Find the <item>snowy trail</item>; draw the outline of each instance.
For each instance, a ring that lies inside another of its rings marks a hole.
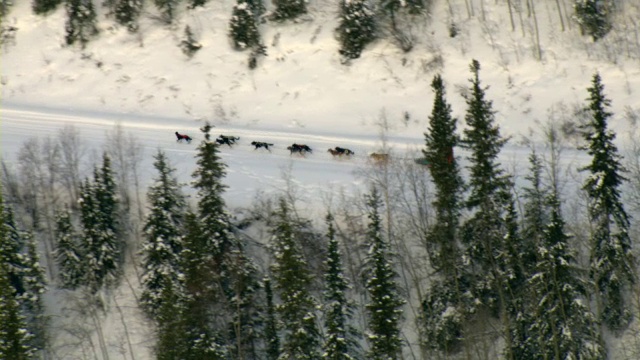
[[[367,191],[365,181],[357,174],[370,164],[368,154],[383,149],[381,137],[375,133],[356,136],[342,136],[337,129],[323,133],[305,133],[303,128],[279,129],[259,127],[254,125],[216,124],[211,135],[226,134],[240,137],[238,144],[231,148],[225,145],[220,147],[221,157],[228,166],[226,182],[229,186],[225,197],[230,206],[248,206],[258,193],[281,192],[287,188],[287,177],[294,184],[303,202],[309,205],[318,203],[326,193],[342,189],[349,193]],[[155,151],[160,148],[167,153],[177,171],[178,180],[188,185],[195,167],[195,156],[197,144],[202,138],[199,128],[203,123],[191,120],[99,112],[79,112],[74,110],[28,107],[6,103],[2,105],[0,136],[2,158],[15,167],[17,163],[17,153],[26,140],[32,137],[56,137],[59,130],[66,125],[73,125],[79,130],[83,140],[95,159],[103,147],[108,133],[113,131],[115,124],[120,123],[126,134],[132,134],[143,148],[144,153],[140,171],[143,189],[147,188],[155,174],[152,164]],[[515,175],[516,183],[522,182],[528,166],[527,160],[530,150],[523,146],[507,145],[500,156],[505,170]],[[389,136],[384,142],[394,158],[409,161],[419,155],[419,150],[423,145],[423,134],[416,134],[415,138]],[[334,159],[326,150],[336,146],[351,148],[356,155],[348,159]],[[292,155],[285,148],[295,142],[309,145],[314,151],[306,156]],[[577,164],[587,161],[586,154],[574,151],[567,151],[563,162],[575,168]],[[255,150],[250,143],[255,140],[276,144],[271,152],[261,149]],[[188,134],[194,139],[191,144],[175,142],[174,131]],[[456,150],[456,157],[464,163],[464,151]],[[90,174],[90,169],[86,169],[85,176]]]
[[[382,149],[382,142],[377,135],[346,137],[336,133],[308,134],[302,129],[268,129],[251,126],[216,125],[211,135],[226,134],[240,137],[238,144],[231,148],[225,145],[220,147],[221,156],[228,166],[226,182],[229,186],[226,197],[230,204],[241,206],[248,205],[258,191],[265,192],[278,191],[286,188],[285,174],[287,173],[305,198],[317,198],[330,189],[344,188],[349,191],[364,185],[355,172],[368,164],[368,154]],[[141,171],[143,179],[142,183],[145,189],[155,175],[152,156],[158,148],[166,152],[176,168],[179,180],[187,184],[195,167],[195,150],[202,137],[198,128],[202,124],[189,120],[133,115],[92,112],[77,112],[72,110],[26,107],[3,103],[0,138],[3,159],[13,166],[17,165],[17,153],[26,140],[32,137],[44,138],[48,136],[55,137],[65,125],[73,125],[79,130],[83,140],[90,150],[98,153],[105,143],[108,133],[113,131],[115,124],[120,123],[126,134],[132,134],[144,149],[144,158]],[[404,154],[407,149],[416,149],[423,143],[421,136],[414,139],[390,138],[385,144],[394,154]],[[349,159],[334,159],[326,150],[336,146],[348,147],[357,154]],[[309,145],[314,151],[306,156],[292,155],[285,148],[295,142]],[[275,144],[271,152],[261,149],[255,150],[250,141],[267,141]],[[174,131],[188,134],[195,139],[190,144],[175,142]]]

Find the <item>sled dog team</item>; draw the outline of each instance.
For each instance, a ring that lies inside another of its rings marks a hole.
[[[307,153],[312,153],[312,149],[308,145],[295,143],[287,147],[291,156],[295,153],[303,156]],[[338,147],[327,149],[327,151],[335,158],[336,157],[340,158],[344,157],[348,158],[356,154],[348,148]],[[236,142],[241,139],[235,136],[223,135],[222,134],[214,141],[220,145],[227,145],[231,147],[236,144]],[[372,161],[376,163],[383,164],[388,162],[390,158],[389,154],[383,153],[371,153],[369,156]],[[270,147],[274,147],[274,144],[265,142],[253,141],[250,144],[255,147],[254,151],[261,148],[271,151]],[[176,142],[181,142],[185,141],[189,143],[192,141],[191,137],[185,134],[181,134],[176,131],[175,134],[177,138]]]

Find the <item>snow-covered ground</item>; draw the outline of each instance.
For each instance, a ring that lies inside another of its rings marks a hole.
[[[385,39],[367,46],[361,58],[344,65],[339,59],[334,31],[337,24],[337,1],[310,0],[310,14],[298,22],[262,24],[261,31],[268,54],[253,71],[247,68],[247,53],[232,51],[227,36],[227,26],[234,0],[221,0],[193,10],[181,9],[177,24],[168,28],[154,20],[155,10],[149,1],[138,34],[131,34],[100,14],[101,34],[83,50],[63,46],[65,13],[62,7],[47,17],[32,15],[29,1],[17,1],[3,23],[17,27],[15,38],[2,45],[0,128],[0,156],[11,166],[17,166],[16,154],[26,139],[56,135],[66,124],[76,126],[89,149],[99,153],[117,123],[145,149],[140,171],[144,190],[154,175],[152,154],[159,148],[167,152],[180,180],[187,184],[195,167],[194,151],[202,136],[198,129],[207,120],[215,126],[213,133],[240,136],[240,142],[232,148],[221,146],[222,157],[228,167],[226,200],[231,207],[250,205],[257,193],[278,193],[294,182],[306,210],[322,205],[325,195],[336,191],[363,192],[368,188],[361,170],[371,165],[367,154],[385,149],[393,153],[395,161],[412,161],[422,145],[433,98],[430,83],[434,74],[441,73],[447,85],[448,98],[462,129],[465,109],[463,95],[468,84],[470,59],[481,61],[481,82],[488,87],[487,97],[493,101],[502,134],[512,139],[501,155],[506,170],[514,169],[521,180],[530,150],[521,141],[524,136],[539,140],[540,123],[570,121],[575,107],[584,106],[593,73],[600,72],[615,116],[610,125],[623,148],[633,134],[630,114],[640,114],[640,45],[638,41],[640,5],[636,0],[620,1],[620,22],[610,35],[596,44],[580,35],[576,24],[570,21],[570,1],[535,1],[543,59],[535,59],[534,19],[525,12],[515,14],[515,32],[511,28],[507,3],[482,0],[436,1],[430,18],[412,28],[416,47],[407,54]],[[136,321],[130,330],[134,334],[136,359],[146,359],[151,345],[149,330]],[[178,48],[186,24],[190,26],[204,47],[190,60]],[[106,329],[113,342],[112,355],[117,358],[123,345],[120,313],[112,311]],[[136,316],[131,290],[123,287],[120,299],[127,317]],[[357,153],[352,159],[334,159],[326,149],[337,146],[348,147]],[[315,152],[305,157],[290,155],[286,147],[294,143],[308,144]],[[587,159],[582,151],[568,150],[563,161],[576,167]],[[252,148],[250,141],[264,141],[276,144],[272,152]],[[175,130],[194,137],[192,144],[176,143]],[[460,33],[451,39],[447,26],[454,21]],[[564,4],[564,32],[555,5]],[[84,358],[78,353],[64,348],[65,358]],[[468,16],[467,3],[474,8],[474,16]],[[456,150],[463,163],[465,152]]]

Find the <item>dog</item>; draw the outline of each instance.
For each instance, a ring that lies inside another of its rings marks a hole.
[[[336,149],[328,149],[328,152],[332,154],[334,157],[337,156],[350,156],[356,154],[351,150],[346,148],[336,147],[334,148]]]
[[[185,134],[179,134],[176,130],[175,134],[177,138],[177,142],[182,142],[182,140],[184,140],[188,143],[190,143],[192,139],[192,138]]]
[[[389,154],[385,153],[373,153],[369,155],[371,160],[372,160],[377,164],[387,164],[390,158]]]
[[[269,146],[274,146],[274,144],[264,142],[260,142],[252,141],[251,144],[256,148],[253,150],[256,150],[263,147],[264,148],[269,151],[271,151],[269,148]]]
[[[241,139],[239,137],[231,136],[220,135],[216,140],[216,142],[220,145],[226,144],[227,145],[230,147],[236,143],[236,139],[237,140]]]
[[[236,141],[240,139],[239,137],[223,135],[222,134],[217,138],[222,139],[227,139],[230,143],[235,144]]]
[[[286,149],[290,151],[290,154],[297,153],[303,155],[307,152],[312,153],[312,149],[308,146],[303,144],[295,144],[295,143],[290,146]]]

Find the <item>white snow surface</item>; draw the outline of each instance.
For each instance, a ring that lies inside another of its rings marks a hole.
[[[202,136],[198,130],[207,120],[215,126],[211,133],[240,136],[238,146],[220,148],[223,161],[228,165],[226,200],[230,206],[248,206],[258,192],[280,192],[293,182],[308,211],[323,205],[328,195],[342,189],[352,193],[367,192],[367,184],[357,171],[370,165],[367,154],[378,151],[390,151],[395,159],[411,160],[423,145],[433,98],[430,83],[436,73],[442,74],[460,131],[464,126],[465,102],[461,95],[468,86],[471,59],[481,61],[480,77],[495,108],[502,135],[513,138],[500,156],[509,171],[526,169],[529,149],[519,140],[539,131],[541,122],[566,119],[575,106],[584,106],[593,73],[600,72],[615,116],[610,125],[621,145],[638,131],[624,114],[640,111],[640,44],[633,40],[632,22],[621,22],[609,36],[595,44],[588,37],[580,37],[577,25],[565,13],[566,31],[561,30],[554,1],[536,2],[543,60],[534,58],[534,22],[529,16],[515,17],[516,30],[512,32],[506,2],[465,0],[475,8],[474,16],[468,17],[464,0],[436,1],[430,18],[414,28],[415,48],[406,54],[388,40],[381,39],[367,47],[360,58],[348,64],[341,63],[334,31],[337,25],[337,1],[310,0],[309,14],[294,22],[262,24],[260,30],[269,56],[260,59],[255,70],[247,69],[248,52],[233,51],[226,34],[234,0],[220,0],[193,10],[181,9],[176,25],[167,28],[154,19],[156,11],[148,1],[138,34],[132,34],[105,17],[104,9],[98,8],[101,34],[84,49],[64,46],[64,7],[45,17],[32,14],[30,1],[16,1],[3,24],[17,27],[15,41],[3,44],[1,58],[0,156],[11,166],[17,166],[16,154],[24,141],[32,137],[55,136],[64,125],[74,124],[89,147],[98,154],[114,125],[118,123],[144,147],[143,190],[155,175],[152,156],[158,148],[167,152],[181,182],[188,183],[195,168],[195,149]],[[152,358],[150,326],[141,320],[130,326],[136,360]],[[113,309],[104,325],[113,359],[125,354],[120,314]],[[188,24],[203,47],[190,60],[177,47]],[[127,286],[117,291],[126,318],[139,318],[131,291]],[[336,146],[351,148],[357,154],[351,159],[333,159],[326,149]],[[293,143],[307,143],[315,152],[304,157],[290,154],[285,148]],[[640,2],[621,1],[621,12],[638,20]],[[253,150],[250,141],[264,141],[275,144],[273,151]],[[565,161],[576,165],[585,161],[585,154],[572,150]],[[176,142],[174,131],[189,135],[195,140],[190,144]],[[61,352],[67,359],[85,356],[66,347]],[[454,20],[460,35],[450,38],[447,25]],[[455,151],[464,162],[464,151]]]

